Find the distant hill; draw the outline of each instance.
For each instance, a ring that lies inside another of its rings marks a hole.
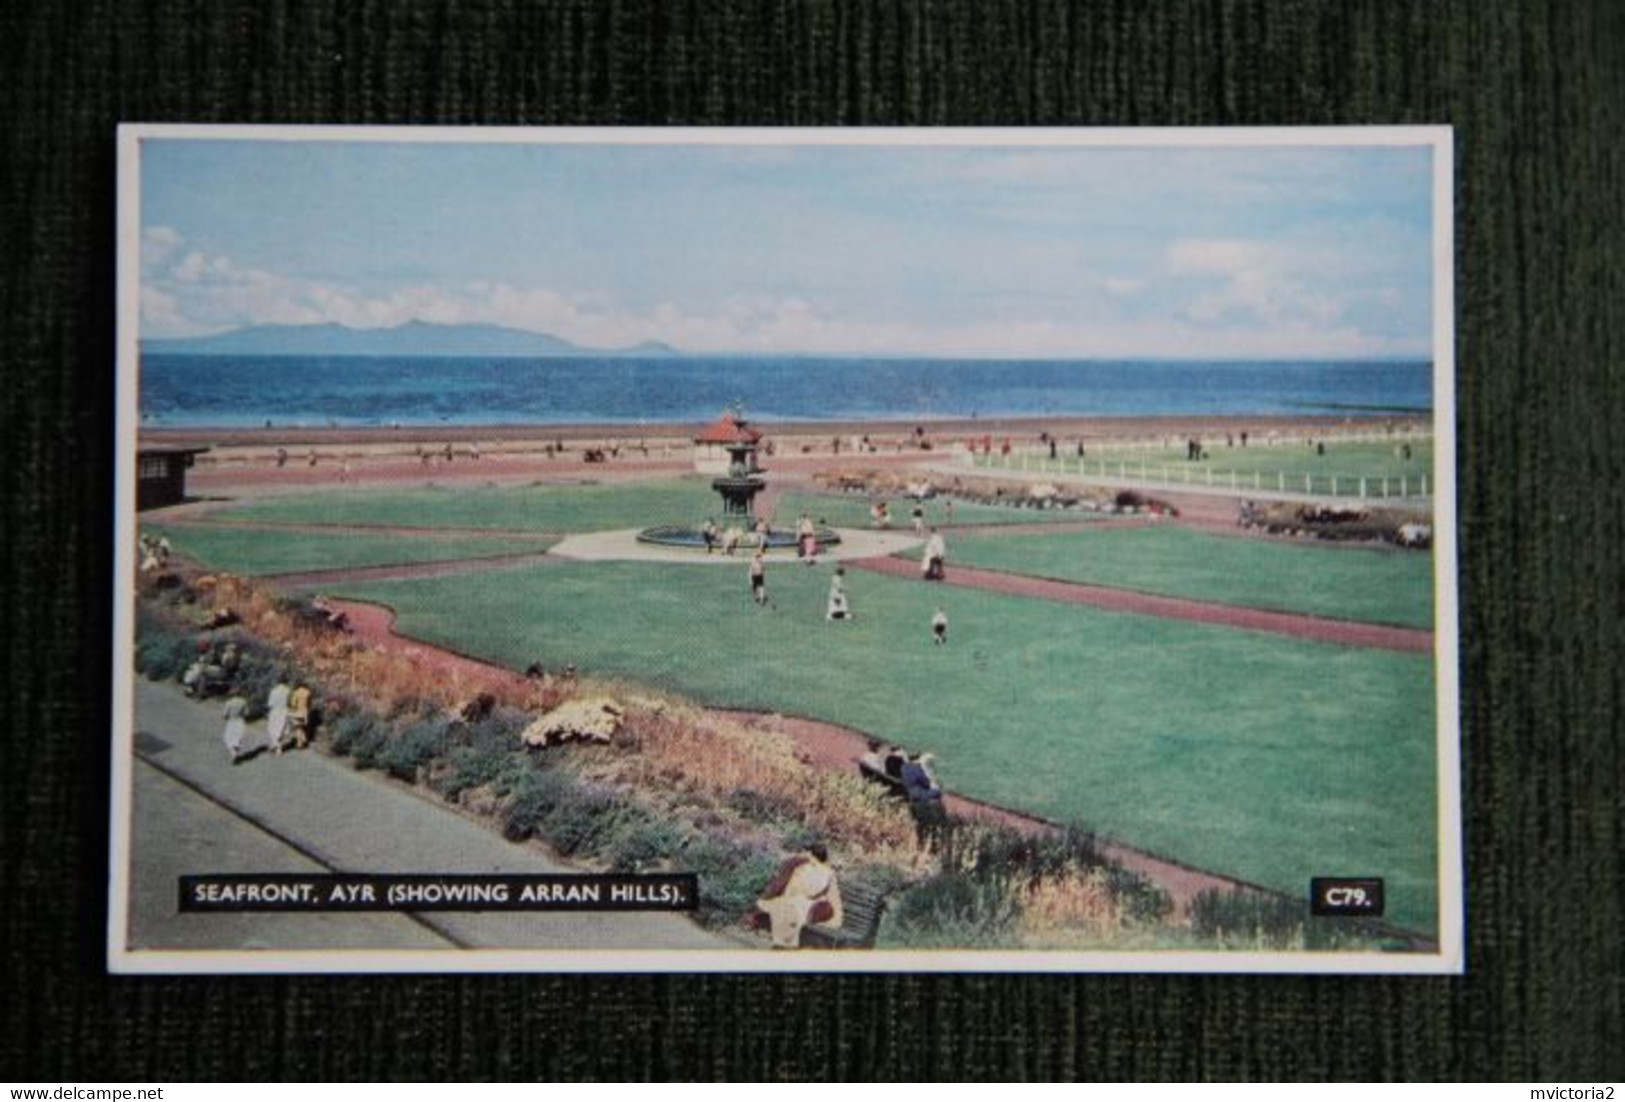
[[[681,355],[666,343],[650,341],[625,349],[589,349],[555,336],[495,325],[444,325],[413,320],[391,328],[357,329],[333,323],[305,325],[264,325],[248,327],[206,337],[142,340],[142,352],[175,355],[459,357],[539,357],[608,356],[650,357]]]

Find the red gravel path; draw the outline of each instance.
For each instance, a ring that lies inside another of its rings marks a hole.
[[[1105,609],[1259,631],[1338,644],[1406,652],[1432,652],[1434,641],[1431,631],[1278,612],[1165,596],[954,565],[948,566],[946,584]],[[914,562],[889,556],[847,561],[848,566],[895,577],[920,578],[920,566]]]
[[[498,681],[523,682],[524,678],[519,674],[502,666],[472,658],[438,646],[421,642],[394,632],[395,612],[389,607],[345,599],[330,599],[329,603],[347,616],[347,630],[351,637],[373,648],[409,655],[436,670],[468,679],[487,678]]]

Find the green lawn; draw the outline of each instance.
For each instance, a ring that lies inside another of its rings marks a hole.
[[[996,535],[957,535],[948,546],[951,563],[1252,607],[1422,628],[1431,627],[1433,606],[1432,562],[1431,555],[1388,549],[1291,545],[1215,535],[1170,525],[1138,528],[1103,528],[1009,538]]]
[[[817,494],[787,493],[780,501],[774,523],[786,526],[793,524],[802,511],[835,527],[870,528],[873,523],[869,513],[871,499],[861,494]],[[992,506],[954,500],[952,525],[992,525],[1068,521],[1083,521],[1099,518],[1100,514],[1081,510],[1045,510]],[[910,530],[914,500],[904,497],[886,497],[892,516],[891,527],[895,530]],[[923,502],[926,525],[948,525],[947,499],[937,498]]]
[[[1366,478],[1366,493],[1373,497],[1420,493],[1423,476],[1428,476],[1431,491],[1433,449],[1431,439],[1412,440],[1412,457],[1405,461],[1394,454],[1397,444],[1328,442],[1324,456],[1302,443],[1270,445],[1254,438],[1246,448],[1209,441],[1207,460],[1187,461],[1183,441],[1166,448],[1091,450],[1082,460],[1081,475],[1140,478],[1160,482],[1184,482],[1255,489],[1355,496],[1360,493],[1360,478]],[[1037,454],[1028,459],[1028,468],[1078,475],[1081,461],[1063,450],[1055,462]],[[995,472],[1007,466],[1022,470],[1022,456],[995,456],[976,456],[976,465]],[[1384,494],[1383,478],[1389,480]]]
[[[541,538],[425,537],[339,533],[305,533],[220,527],[144,525],[143,530],[168,538],[176,551],[187,555],[209,568],[249,575],[265,575],[331,569],[427,562],[545,550],[553,541]]]
[[[856,621],[839,625],[822,619],[829,569],[786,564],[770,567],[771,611],[750,605],[744,567],[562,563],[543,570],[348,585],[334,591],[392,605],[405,632],[509,665],[576,663],[587,674],[614,675],[680,691],[715,704],[819,716],[938,753],[945,784],[966,794],[1087,826],[1162,854],[1298,894],[1316,874],[1386,877],[1393,922],[1432,931],[1435,907],[1433,675],[1428,657],[1342,647],[855,573],[848,580]],[[950,645],[933,647],[927,624],[939,600],[952,618]]]
[[[544,485],[487,487],[459,486],[298,494],[265,499],[220,512],[220,517],[284,522],[465,528],[563,533],[606,530],[656,524],[699,523],[718,511],[719,499],[706,479],[696,478],[591,486]]]

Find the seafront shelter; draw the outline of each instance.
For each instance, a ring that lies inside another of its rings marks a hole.
[[[185,471],[193,465],[195,457],[210,450],[205,447],[174,447],[153,446],[137,448],[137,510],[147,510],[180,503],[185,500]]]

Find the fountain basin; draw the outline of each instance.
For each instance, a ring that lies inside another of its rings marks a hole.
[[[705,541],[702,531],[696,527],[672,525],[651,527],[640,531],[636,538],[638,542],[670,547],[705,550]],[[792,549],[797,546],[797,534],[792,530],[770,529],[766,536],[767,550]],[[838,544],[842,541],[835,531],[826,527],[817,527],[815,532],[820,548]],[[743,548],[754,548],[759,544],[756,532],[747,532],[739,546]]]

